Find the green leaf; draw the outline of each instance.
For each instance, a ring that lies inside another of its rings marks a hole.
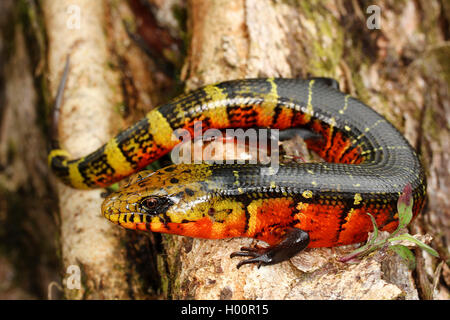
[[[359,256],[363,254],[366,250],[367,252],[367,244],[365,244],[365,245],[361,247],[356,249],[349,254],[338,259],[340,262],[349,263],[353,261],[358,261]]]
[[[145,170],[156,171],[160,169],[161,168],[162,168],[161,164],[160,164],[159,160],[156,160],[145,167]]]
[[[407,263],[408,267],[410,270],[414,270],[416,266],[415,256],[411,250],[405,246],[401,245],[393,245],[389,247],[389,249],[396,253]]]
[[[366,245],[369,247],[374,243],[378,236],[378,229],[376,221],[374,217],[369,213],[366,214],[369,215],[369,216],[372,222],[373,228],[373,233],[371,238]]]
[[[380,245],[382,244],[377,244],[377,246],[373,247],[373,245],[378,236],[378,229],[375,218],[369,213],[367,213],[369,216],[372,222],[373,226],[373,233],[371,238],[361,247],[356,249],[349,254],[339,259],[339,261],[344,262],[349,262],[353,261],[362,256],[369,253],[374,250],[382,246]],[[384,245],[385,241],[383,241]]]
[[[115,183],[109,186],[108,187],[109,190],[113,192],[115,192],[119,191],[119,183]]]
[[[397,229],[397,230],[407,226],[410,222],[412,220],[413,214],[412,210],[413,206],[412,192],[411,185],[408,183],[404,188],[402,195],[399,198],[397,204],[397,208],[399,219],[399,225]]]
[[[399,236],[387,239],[391,242],[394,241],[409,241],[414,243],[419,247],[427,252],[431,255],[439,258],[439,255],[437,251],[436,251],[432,248],[421,241],[413,237],[412,235],[406,233]]]

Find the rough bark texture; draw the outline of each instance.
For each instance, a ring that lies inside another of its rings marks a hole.
[[[32,42],[27,41],[27,35],[33,32],[35,26],[21,21],[23,14],[12,1],[1,1],[0,6],[0,176],[0,299],[27,299],[46,298],[49,284],[58,280],[61,267],[58,262],[57,219],[57,206],[48,180],[49,175],[46,163],[46,139],[43,129],[44,121],[42,98],[35,90],[36,82],[34,78],[40,72],[35,66],[40,57],[39,46]],[[35,49],[35,56],[28,55],[30,49]],[[61,297],[56,292],[53,297]]]
[[[48,64],[50,83],[50,91],[54,94],[61,77],[61,71],[67,54],[71,54],[71,70],[65,92],[59,132],[61,145],[75,157],[83,156],[99,147],[127,125],[120,120],[120,112],[123,108],[122,92],[133,86],[133,98],[145,104],[148,108],[151,104],[152,81],[147,74],[139,72],[147,67],[142,58],[143,54],[138,52],[125,31],[123,21],[131,13],[125,3],[111,1],[49,1],[42,2],[49,44]],[[101,215],[102,190],[86,191],[75,190],[58,182],[58,192],[61,216],[61,242],[63,263],[65,267],[76,266],[80,267],[82,278],[82,288],[73,290],[65,286],[65,293],[67,298],[106,299],[123,299],[148,297],[147,287],[152,276],[147,271],[154,271],[147,250],[139,248],[144,244],[148,247],[147,238],[132,235],[106,221]],[[80,27],[69,28],[68,8],[72,6],[76,6],[80,13]],[[136,262],[151,264],[143,273],[148,279],[144,280],[140,279],[141,274]],[[138,107],[128,100],[127,107]],[[140,258],[133,257],[137,252],[141,254]],[[131,77],[133,82],[126,81]]]
[[[78,0],[3,0],[0,7],[1,38],[0,43],[0,267],[0,298],[53,298],[62,296],[53,288],[62,286],[64,297],[71,299],[139,299],[143,298],[218,299],[449,299],[450,271],[447,262],[438,267],[440,261],[417,249],[417,270],[410,272],[400,258],[382,249],[355,265],[339,263],[337,259],[355,247],[308,249],[287,262],[259,269],[247,265],[236,271],[237,259],[228,259],[229,254],[255,242],[250,239],[203,240],[172,236],[160,236],[127,232],[103,219],[100,213],[101,191],[76,191],[51,178],[46,165],[46,119],[61,76],[67,54],[71,54],[71,69],[65,93],[59,132],[62,145],[75,157],[86,155],[155,106],[166,101],[180,90],[180,77],[187,91],[209,83],[238,78],[274,76],[292,77],[323,76],[336,78],[344,91],[357,97],[388,118],[419,151],[427,168],[429,200],[427,210],[411,225],[411,233],[432,235],[431,245],[448,261],[450,242],[450,220],[449,113],[450,53],[449,38],[450,7],[444,0],[391,1],[377,1],[381,11],[380,29],[368,30],[366,8],[373,3],[361,1],[179,0],[104,0],[100,1]],[[81,273],[81,288],[69,289],[68,266],[79,266]],[[73,5],[80,10],[80,28],[74,27]]]
[[[48,59],[50,90],[54,96],[61,77],[61,68],[64,64],[67,54],[71,54],[71,65],[70,74],[65,91],[65,98],[59,126],[60,143],[75,157],[81,157],[101,146],[112,134],[111,126],[114,113],[112,106],[116,105],[118,100],[114,93],[114,87],[118,87],[118,74],[106,67],[111,58],[104,32],[105,24],[104,4],[100,1],[50,1],[42,1],[49,46]],[[58,182],[58,193],[61,216],[61,242],[64,267],[77,266],[81,269],[84,278],[81,290],[72,290],[65,286],[67,298],[127,298],[127,277],[125,273],[124,251],[120,238],[121,231],[107,223],[101,216],[98,209],[101,205],[101,190],[87,191],[75,190]],[[69,28],[67,8],[71,5],[79,6],[81,14],[80,28]]]
[[[189,15],[190,47],[183,75],[190,90],[200,85],[240,77],[277,76],[327,76],[339,79],[341,89],[359,97],[394,123],[420,151],[428,138],[428,128],[422,125],[422,118],[430,109],[424,98],[430,95],[430,90],[439,96],[435,110],[448,108],[448,96],[445,64],[439,75],[423,67],[433,65],[438,69],[442,66],[436,61],[424,61],[427,46],[436,41],[442,44],[442,50],[449,51],[444,41],[446,30],[421,19],[421,15],[440,13],[442,3],[436,2],[426,10],[421,2],[379,2],[383,16],[380,30],[370,30],[366,28],[365,5],[355,2],[257,1],[253,0],[213,1],[188,1]],[[356,266],[337,263],[335,257],[341,255],[349,248],[307,250],[288,262],[266,268],[246,267],[237,271],[234,267],[236,262],[224,258],[242,246],[252,244],[251,240],[241,239],[214,241],[171,238],[169,243],[169,271],[172,287],[168,294],[176,298],[213,299],[389,299],[418,299],[418,295],[412,275],[397,257],[379,252]],[[430,185],[430,209],[416,224],[422,225],[422,218],[434,217],[442,222],[425,231],[438,235],[439,230],[445,233],[448,240],[448,208],[440,188],[433,180]],[[449,144],[447,123],[441,121],[441,127],[437,131],[442,136],[434,141],[434,149],[431,153],[439,158],[447,154],[440,146]],[[448,186],[448,165],[446,161],[443,166],[433,166],[439,173],[433,177],[444,176],[444,184]],[[432,210],[439,203],[447,209],[438,212]],[[448,298],[445,288],[437,294]],[[433,85],[436,81],[442,85],[439,89]],[[442,255],[447,256],[447,248],[443,248]],[[433,119],[432,124],[439,123],[439,119]],[[310,267],[304,268],[305,260]]]

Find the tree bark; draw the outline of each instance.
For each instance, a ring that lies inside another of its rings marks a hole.
[[[61,267],[58,260],[58,245],[55,234],[57,230],[57,208],[51,185],[48,180],[48,173],[46,156],[46,137],[43,130],[45,120],[42,97],[37,89],[39,87],[37,62],[41,59],[38,42],[30,41],[29,37],[35,30],[36,25],[27,22],[27,12],[19,9],[16,2],[5,0],[0,3],[0,299],[29,299],[46,298],[49,284],[59,281],[59,271]],[[61,297],[56,292],[52,297]],[[35,48],[34,55],[29,54]]]
[[[420,2],[399,3],[391,1],[383,1],[378,4],[382,14],[381,30],[369,30],[366,25],[365,5],[355,2],[260,1],[248,0],[222,1],[188,1],[190,40],[189,52],[183,75],[190,90],[201,85],[236,78],[273,76],[277,77],[318,76],[332,77],[338,80],[342,90],[358,97],[386,117],[404,133],[413,146],[423,153],[424,141],[430,139],[428,128],[422,125],[421,115],[426,114],[430,109],[441,110],[448,107],[448,103],[425,101],[424,96],[432,100],[430,90],[441,99],[448,100],[448,87],[447,68],[438,75],[425,68],[432,66],[440,69],[440,63],[432,58],[428,59],[425,53],[438,41],[440,50],[449,51],[444,29],[431,24],[432,16],[444,11],[443,4],[436,0],[429,10]],[[169,274],[172,284],[169,294],[175,298],[212,299],[394,299],[417,299],[418,295],[412,275],[396,256],[385,257],[379,252],[356,266],[344,265],[336,262],[336,256],[342,255],[348,248],[306,250],[288,262],[259,269],[254,267],[235,269],[236,262],[224,258],[241,247],[250,245],[252,240],[240,239],[213,241],[172,238],[168,243],[169,260]],[[448,207],[439,213],[432,210],[442,196],[433,180],[430,186],[430,207],[414,225],[423,225],[423,219],[433,216],[443,222],[425,231],[435,235],[437,230],[445,232],[448,240]],[[448,152],[438,147],[449,143],[445,122],[441,121],[440,138],[433,141],[434,149],[431,153],[439,158]],[[439,180],[448,186],[448,164],[433,167],[446,178]],[[448,257],[448,247],[440,253]],[[435,125],[440,122],[436,118],[430,121]],[[434,86],[435,81],[441,84],[440,88]],[[439,294],[446,295],[446,289],[443,289]],[[429,161],[424,154],[425,165]]]
[[[410,233],[432,235],[431,244],[448,262],[450,237],[449,170],[449,94],[450,70],[449,66],[450,5],[440,0],[395,1],[391,0],[376,1],[380,12],[380,29],[369,29],[367,22],[371,14],[365,11],[371,3],[363,1],[169,0],[90,1],[86,0],[21,0],[11,20],[23,19],[22,25],[33,28],[15,28],[14,37],[3,36],[3,43],[16,43],[10,54],[0,45],[1,60],[9,61],[0,70],[0,97],[6,101],[0,113],[0,191],[0,233],[0,240],[9,239],[10,231],[1,227],[14,218],[14,208],[19,208],[19,221],[36,221],[39,237],[30,237],[31,232],[20,232],[21,239],[33,239],[30,245],[40,249],[26,257],[45,257],[47,262],[31,269],[17,263],[18,257],[0,256],[0,279],[6,265],[20,275],[25,269],[30,278],[45,275],[41,282],[21,287],[26,297],[42,298],[49,283],[59,283],[68,299],[397,299],[449,299],[450,271],[447,263],[438,268],[439,260],[416,248],[418,269],[411,273],[399,257],[381,250],[353,265],[339,263],[337,258],[351,251],[354,247],[308,249],[285,263],[259,268],[247,265],[236,271],[237,259],[230,259],[228,254],[256,242],[250,239],[204,240],[165,235],[150,235],[126,231],[106,221],[100,214],[101,191],[80,191],[69,188],[54,179],[49,182],[49,173],[45,166],[45,127],[35,124],[48,113],[61,76],[67,54],[71,55],[71,69],[65,91],[59,130],[61,144],[75,157],[85,156],[156,106],[180,91],[180,77],[186,90],[229,79],[257,77],[331,77],[338,80],[341,90],[358,98],[382,114],[398,128],[418,151],[427,170],[429,199],[427,208],[410,227]],[[80,287],[75,286],[73,268],[80,270]],[[19,148],[12,158],[9,141],[14,141]],[[15,206],[24,198],[35,205]],[[54,219],[49,212],[59,207],[59,215]],[[59,267],[61,279],[50,276]],[[60,245],[50,241],[57,233]],[[28,97],[27,101],[15,101],[14,97]],[[59,200],[51,197],[54,186]],[[37,219],[30,213],[40,212]]]

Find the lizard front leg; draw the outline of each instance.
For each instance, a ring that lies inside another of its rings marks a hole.
[[[258,268],[263,265],[269,265],[278,263],[289,259],[307,247],[310,241],[308,233],[298,228],[291,227],[287,230],[283,239],[278,244],[267,247],[262,247],[256,246],[252,248],[242,246],[241,251],[234,252],[230,255],[230,259],[238,256],[251,257],[250,259],[244,260],[237,264],[238,270],[243,264],[258,263]]]

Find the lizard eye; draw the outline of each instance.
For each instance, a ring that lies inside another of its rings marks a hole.
[[[149,197],[142,200],[141,205],[147,209],[151,210],[155,209],[160,201],[159,202],[159,198],[155,197]]]
[[[172,201],[166,197],[156,196],[150,196],[143,199],[142,199],[140,203],[142,208],[146,213],[151,214],[159,214],[167,211],[167,210],[173,203],[173,201]]]

